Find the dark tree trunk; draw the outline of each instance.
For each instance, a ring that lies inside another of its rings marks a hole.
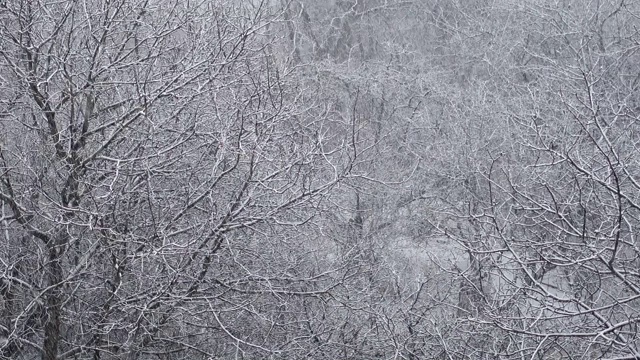
[[[59,285],[62,280],[62,268],[60,263],[59,254],[55,245],[51,244],[49,248],[49,262],[48,266],[49,272],[49,284],[50,288],[46,295],[46,307],[44,331],[44,339],[42,360],[56,360],[57,358],[60,334],[60,319],[62,302],[60,289]]]

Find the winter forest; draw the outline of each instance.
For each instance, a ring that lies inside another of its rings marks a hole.
[[[639,359],[640,355],[640,1],[625,0],[0,0],[0,359],[83,360],[298,359]]]

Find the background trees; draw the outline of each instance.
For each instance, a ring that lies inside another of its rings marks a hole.
[[[475,328],[500,332],[509,340],[498,345],[499,353],[513,352],[541,358],[581,356],[589,358],[632,358],[636,356],[634,274],[628,272],[636,260],[634,231],[635,221],[633,198],[635,144],[637,116],[633,98],[636,90],[624,73],[635,63],[636,33],[632,24],[636,10],[628,3],[597,2],[585,7],[570,3],[551,5],[528,4],[513,15],[529,18],[526,36],[516,48],[517,61],[500,83],[511,92],[510,96],[502,96],[494,107],[502,128],[493,132],[496,145],[487,148],[485,157],[476,160],[474,198],[467,208],[461,206],[456,213],[469,220],[463,227],[449,232],[469,253],[468,283],[476,288],[478,305],[468,320]]]

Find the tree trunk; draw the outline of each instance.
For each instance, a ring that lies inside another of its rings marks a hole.
[[[62,268],[60,262],[59,254],[54,244],[49,244],[49,262],[48,266],[49,272],[48,276],[50,288],[46,295],[45,323],[44,328],[44,339],[42,360],[53,360],[57,359],[60,334],[60,317],[62,300],[59,285],[62,280]]]

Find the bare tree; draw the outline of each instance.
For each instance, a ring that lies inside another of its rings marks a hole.
[[[0,5],[3,98],[0,143],[0,199],[2,206],[2,357],[10,358],[39,356],[43,359],[85,358],[183,358],[224,356],[241,353],[284,354],[295,346],[287,307],[299,298],[322,299],[349,270],[347,261],[320,261],[307,265],[309,253],[328,256],[321,239],[311,240],[301,237],[322,208],[327,192],[350,175],[351,165],[361,153],[350,140],[352,124],[323,113],[321,104],[310,98],[308,90],[295,85],[296,72],[279,64],[268,25],[282,13],[264,3],[151,1],[105,3],[9,1]]]
[[[512,93],[493,102],[494,118],[493,144],[484,148],[480,157],[474,157],[473,187],[469,189],[470,200],[452,212],[465,222],[446,229],[446,236],[456,240],[469,255],[468,270],[459,272],[476,294],[466,322],[477,332],[493,332],[500,342],[473,343],[473,348],[491,356],[541,358],[557,357],[620,358],[638,358],[635,305],[637,281],[634,270],[638,257],[635,247],[636,206],[636,130],[637,111],[635,103],[637,88],[627,73],[637,62],[636,49],[637,37],[632,25],[637,19],[634,6],[625,2],[596,2],[587,6],[569,2],[553,6],[529,3],[521,6],[514,16],[528,19],[530,25],[515,54],[517,60],[505,77],[493,79]]]

